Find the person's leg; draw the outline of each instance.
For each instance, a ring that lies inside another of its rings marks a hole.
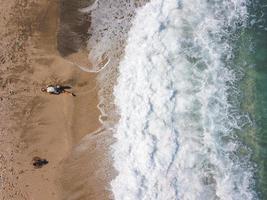
[[[63,92],[70,95],[75,96],[77,96],[73,93],[65,90]]]

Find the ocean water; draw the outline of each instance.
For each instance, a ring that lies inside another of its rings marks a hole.
[[[264,0],[251,1],[248,7],[249,17],[247,26],[242,33],[239,39],[236,58],[235,62],[242,67],[244,73],[244,77],[240,84],[243,99],[242,100],[241,109],[249,114],[252,120],[252,126],[249,126],[242,130],[239,136],[251,151],[251,159],[255,166],[255,175],[254,177],[256,186],[255,189],[258,194],[258,199],[267,199],[267,124],[267,81],[267,15],[267,1]]]
[[[111,187],[115,200],[172,200],[176,199],[191,200],[223,199],[227,200],[254,199],[266,199],[267,167],[266,153],[267,115],[267,66],[266,14],[267,5],[266,0],[253,1],[245,0],[153,0],[137,10],[128,35],[124,56],[119,65],[119,75],[114,90],[115,102],[120,118],[114,134],[116,141],[112,147],[114,166],[118,174],[111,183]]]

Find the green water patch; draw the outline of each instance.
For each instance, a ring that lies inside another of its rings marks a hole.
[[[259,199],[267,199],[267,25],[265,19],[267,20],[267,1],[263,0],[252,3],[250,8],[249,25],[241,34],[237,47],[237,54],[235,64],[243,71],[243,78],[240,86],[242,98],[240,98],[242,111],[250,116],[251,124],[245,127],[240,131],[239,136],[245,144],[249,147],[252,161],[256,165],[254,166],[255,172],[255,186]]]

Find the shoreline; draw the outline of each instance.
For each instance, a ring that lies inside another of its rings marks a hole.
[[[51,2],[47,0],[42,0],[37,3],[33,0],[25,1],[25,6],[19,5],[14,1],[7,2],[1,9],[6,9],[12,19],[20,25],[18,29],[15,28],[16,24],[12,24],[13,38],[17,39],[17,33],[21,33],[20,46],[23,50],[23,56],[11,50],[11,54],[4,57],[16,58],[16,62],[5,62],[7,69],[0,74],[6,74],[1,79],[2,87],[5,82],[12,81],[6,87],[7,98],[2,101],[1,110],[6,109],[7,104],[12,104],[6,112],[13,115],[3,117],[1,125],[1,149],[8,149],[1,153],[1,193],[2,199],[36,199],[40,200],[75,199],[108,199],[111,193],[107,190],[109,177],[105,168],[99,170],[99,163],[108,166],[102,156],[108,148],[104,141],[107,135],[93,133],[102,128],[99,120],[100,112],[97,107],[99,101],[97,75],[84,72],[71,64],[59,55],[56,44],[59,13],[59,2]],[[73,92],[77,94],[75,98],[65,95],[54,96],[42,94],[39,89],[45,85],[54,83],[73,86]],[[38,170],[33,168],[32,163],[33,156],[37,156],[47,159],[49,163]],[[14,7],[9,10],[4,7],[13,4]],[[3,31],[10,32],[8,25]],[[12,41],[5,38],[7,45]],[[17,8],[21,12],[14,12]]]

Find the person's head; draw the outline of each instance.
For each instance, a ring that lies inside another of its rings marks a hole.
[[[41,88],[42,93],[43,92],[46,92],[46,89],[45,88]]]

